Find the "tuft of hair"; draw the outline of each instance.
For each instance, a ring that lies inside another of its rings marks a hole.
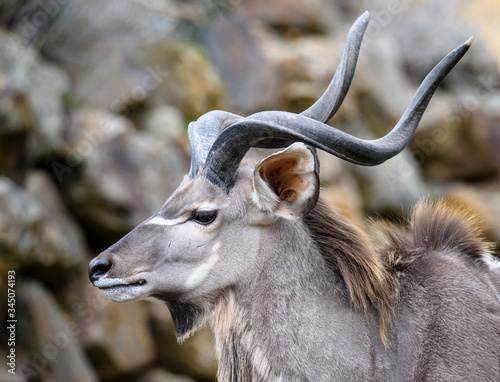
[[[473,260],[481,259],[484,255],[492,250],[492,245],[483,238],[483,226],[481,220],[473,211],[451,201],[441,200],[434,202],[430,202],[424,201],[417,204],[413,211],[411,219],[411,229],[415,245],[429,251],[435,251],[452,250],[467,256]]]
[[[354,306],[366,312],[371,308],[377,313],[381,338],[385,346],[389,346],[387,335],[387,326],[394,306],[397,300],[397,286],[393,277],[389,273],[385,263],[375,250],[365,233],[334,210],[328,207],[326,203],[320,199],[315,208],[304,218],[304,222],[328,265],[342,277],[349,295],[350,299]]]
[[[383,253],[389,270],[393,272],[402,272],[417,258],[427,253],[446,251],[452,251],[463,256],[478,265],[487,253],[492,253],[493,245],[483,238],[483,227],[479,218],[473,211],[451,201],[441,199],[433,202],[422,201],[417,204],[412,211],[405,227],[401,228],[391,224],[383,223],[378,224],[380,230],[384,236],[383,245],[378,251]]]

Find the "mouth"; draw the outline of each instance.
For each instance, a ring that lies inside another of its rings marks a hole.
[[[112,278],[108,279],[104,278],[105,279],[99,279],[93,282],[93,285],[98,288],[101,293],[107,298],[116,302],[122,302],[135,300],[146,297],[147,289],[147,282],[144,278],[134,282],[128,282],[122,279],[118,279]]]
[[[138,281],[133,283],[120,283],[108,285],[105,284],[101,286],[97,285],[95,285],[100,283],[98,281],[94,283],[94,286],[102,290],[110,289],[115,288],[122,288],[138,286],[142,286],[146,284],[146,280],[142,279]],[[107,280],[102,280],[105,281]]]

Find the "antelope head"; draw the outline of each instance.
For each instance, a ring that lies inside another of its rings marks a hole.
[[[448,54],[426,77],[400,120],[386,136],[375,140],[362,140],[325,124],[339,108],[347,93],[354,73],[362,38],[369,20],[368,12],[360,16],[351,29],[337,70],[327,90],[315,104],[301,114],[273,111],[258,113],[245,118],[221,111],[209,112],[190,124],[188,130],[192,160],[190,170],[177,190],[173,193],[160,210],[90,262],[89,275],[91,282],[106,297],[117,302],[152,298],[166,302],[173,316],[177,334],[181,337],[196,328],[223,292],[229,288],[244,288],[260,271],[274,242],[287,238],[271,237],[266,233],[273,224],[280,221],[298,221],[310,212],[317,202],[319,193],[319,165],[314,149],[319,148],[340,158],[361,165],[377,165],[401,152],[410,140],[432,95],[442,80],[466,52],[473,39],[470,39]],[[263,159],[242,159],[252,147],[274,149],[273,153]]]

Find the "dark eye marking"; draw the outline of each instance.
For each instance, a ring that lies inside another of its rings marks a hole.
[[[211,223],[216,219],[217,215],[217,211],[194,211],[190,219],[199,224],[203,225],[207,225]]]

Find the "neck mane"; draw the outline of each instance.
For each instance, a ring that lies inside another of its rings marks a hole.
[[[366,234],[320,200],[316,207],[304,218],[304,222],[308,229],[312,238],[327,263],[333,271],[340,275],[345,285],[354,308],[367,313],[371,308],[378,318],[381,337],[384,345],[388,346],[386,329],[390,318],[391,312],[397,300],[398,292],[397,280],[391,271],[390,259],[382,256],[375,249],[369,240]]]

